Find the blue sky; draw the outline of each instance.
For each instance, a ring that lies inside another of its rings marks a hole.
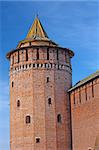
[[[9,150],[9,93],[9,63],[5,57],[7,52],[14,48],[16,48],[18,41],[24,39],[37,13],[46,31],[51,39],[63,47],[69,48],[73,50],[75,54],[74,58],[72,59],[73,77],[73,84],[94,72],[99,68],[99,2],[91,1],[61,1],[63,2],[58,1],[50,2],[52,1],[46,2],[29,2],[17,2],[19,1],[13,2],[7,2],[0,1],[0,71],[0,109],[0,149],[5,150]]]

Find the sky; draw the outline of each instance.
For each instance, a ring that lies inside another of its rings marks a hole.
[[[6,58],[6,53],[11,50],[16,48],[19,41],[24,39],[37,14],[38,15],[45,30],[50,38],[61,46],[64,47],[69,48],[74,51],[75,55],[72,59],[72,70],[73,68],[72,74],[73,84],[93,73],[99,69],[99,2],[89,0],[89,1],[61,1],[57,0],[57,1],[20,1],[0,1],[0,150],[9,150],[9,62]]]

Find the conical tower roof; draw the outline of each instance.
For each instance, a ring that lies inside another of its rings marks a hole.
[[[57,44],[51,40],[49,38],[42,25],[38,17],[39,16],[37,16],[34,21],[32,25],[27,34],[26,38],[24,40],[20,41],[17,47],[18,48],[20,48],[22,44],[29,42],[32,42],[34,46],[35,45],[50,45],[55,46],[59,45]]]
[[[35,20],[34,21],[34,22],[31,27],[26,37],[26,39],[32,39],[30,38],[37,39],[35,38],[39,39],[37,38],[41,39],[44,38],[42,39],[46,38],[44,39],[48,38],[48,36],[43,27],[38,17],[38,15]]]
[[[9,59],[11,54],[15,51],[26,48],[33,47],[33,46],[36,47],[40,46],[43,47],[47,47],[45,46],[50,47],[56,47],[61,48],[63,47],[61,47],[56,43],[49,38],[42,25],[38,17],[39,16],[37,16],[34,21],[27,34],[24,40],[21,40],[18,44],[16,48],[16,49],[11,50],[8,54],[7,52],[7,58]],[[74,54],[70,49],[64,48],[62,48],[66,50],[67,49],[69,52],[71,58]]]

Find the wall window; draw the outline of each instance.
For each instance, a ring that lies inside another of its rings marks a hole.
[[[26,117],[26,124],[29,124],[31,121],[31,119],[29,115],[27,116]]]
[[[20,100],[18,100],[17,103],[17,107],[20,107]]]
[[[31,46],[31,42],[29,42],[29,46]]]
[[[47,84],[49,81],[49,77],[47,77]]]
[[[39,64],[37,64],[37,67],[39,67]]]
[[[60,123],[62,122],[61,114],[58,114],[57,117],[57,122]]]
[[[57,60],[59,60],[59,52],[57,48]]]
[[[19,49],[18,51],[18,64],[20,60],[19,59],[20,59],[19,56]]]
[[[40,143],[40,138],[37,137],[36,139],[36,143]]]
[[[47,48],[47,60],[49,60],[49,48]]]
[[[12,56],[12,64],[14,64],[14,56]]]
[[[94,91],[93,80],[92,83],[92,97],[94,97]]]
[[[14,82],[12,80],[12,87],[14,87]]]
[[[51,98],[48,98],[48,104],[51,105],[52,103],[51,102]]]
[[[26,48],[26,61],[28,61],[28,50]]]
[[[75,99],[75,90],[73,96],[74,102],[74,106],[76,104]]]
[[[39,58],[39,48],[37,48],[37,61]]]
[[[81,104],[81,91],[79,87],[79,101]]]
[[[87,85],[85,85],[85,92],[86,102],[87,100]]]

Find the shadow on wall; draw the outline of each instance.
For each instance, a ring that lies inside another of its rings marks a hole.
[[[95,145],[94,150],[99,150],[99,134],[98,134],[95,141]]]

